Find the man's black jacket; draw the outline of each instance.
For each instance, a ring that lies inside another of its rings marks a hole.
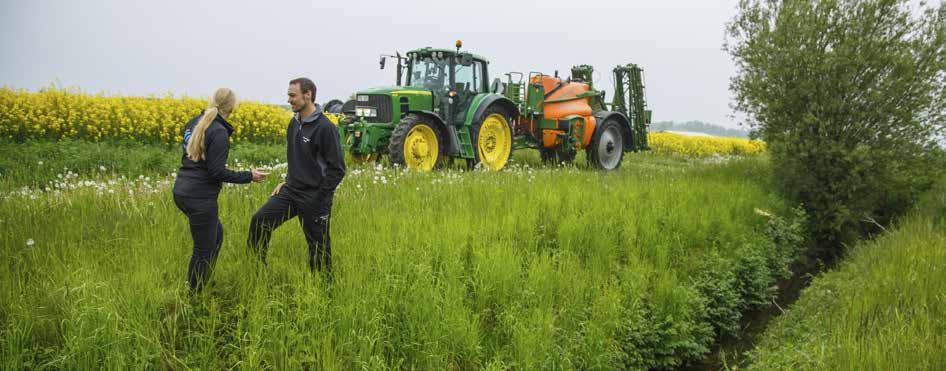
[[[302,119],[298,113],[290,120],[287,130],[287,149],[288,171],[286,183],[292,197],[319,207],[324,216],[328,214],[335,190],[345,175],[346,171],[338,128],[321,113],[321,107],[317,106],[314,113]]]

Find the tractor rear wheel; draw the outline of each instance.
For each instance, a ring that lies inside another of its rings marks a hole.
[[[507,163],[510,157],[512,149],[512,128],[510,124],[511,120],[508,114],[502,109],[496,106],[492,106],[486,110],[481,120],[473,125],[471,129],[471,135],[474,147],[475,164],[480,163],[486,168],[493,171],[501,170]]]
[[[415,114],[408,114],[400,121],[392,132],[389,142],[389,157],[394,164],[406,167],[413,170],[429,171],[441,166],[445,151],[443,135],[437,126],[433,124],[430,120]]]
[[[612,118],[604,121],[595,131],[587,151],[588,162],[593,167],[604,170],[615,170],[619,167],[623,158],[624,142],[624,138],[623,131],[618,121]]]

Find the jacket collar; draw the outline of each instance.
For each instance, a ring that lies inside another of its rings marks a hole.
[[[235,130],[233,126],[223,117],[218,113],[216,117],[215,116],[214,121],[219,123],[226,129],[228,136],[233,134],[234,130]]]
[[[304,118],[300,118],[301,114],[297,112],[294,116],[296,120],[303,124],[315,122],[322,114],[322,108],[320,104],[315,104],[315,109],[312,114]]]
[[[234,132],[234,128],[228,121],[218,114],[216,120],[227,130],[228,136],[233,134],[232,133]]]

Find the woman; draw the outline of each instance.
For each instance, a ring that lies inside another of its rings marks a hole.
[[[191,290],[199,292],[203,285],[210,277],[213,266],[223,241],[223,228],[219,219],[217,198],[223,182],[238,183],[260,182],[269,174],[258,170],[237,172],[227,169],[226,165],[229,149],[229,137],[235,128],[225,119],[233,112],[236,105],[236,97],[232,90],[225,88],[217,89],[207,109],[187,123],[183,132],[183,149],[182,164],[178,172],[173,190],[175,204],[188,217],[193,241],[193,251],[188,270],[188,280]]]

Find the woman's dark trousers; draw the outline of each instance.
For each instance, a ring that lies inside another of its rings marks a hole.
[[[187,276],[190,287],[193,291],[200,291],[204,284],[209,280],[223,241],[223,227],[219,219],[217,198],[191,198],[183,196],[175,195],[174,199],[177,206],[188,218],[193,242],[193,250],[188,269]]]

